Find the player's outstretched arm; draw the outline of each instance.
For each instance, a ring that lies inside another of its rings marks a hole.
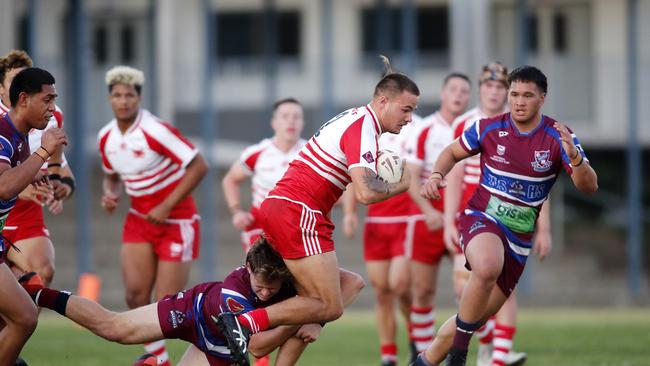
[[[162,224],[167,218],[172,209],[182,200],[190,194],[198,185],[207,172],[208,168],[206,162],[200,154],[197,154],[191,162],[187,165],[185,173],[179,183],[169,195],[157,206],[151,209],[147,215],[147,219],[154,224]]]
[[[464,173],[464,163],[462,161],[454,165],[454,166],[445,177],[447,182],[444,198],[443,224],[444,228],[444,240],[448,250],[455,250],[455,247],[459,245],[459,237],[458,230],[456,226],[456,215],[460,207],[462,195],[462,188]]]
[[[445,177],[457,162],[462,160],[477,153],[472,154],[466,151],[461,145],[458,138],[445,148],[440,154],[433,167],[431,176],[428,181],[422,185],[420,192],[425,198],[432,199],[440,199],[440,195],[438,189],[446,186]]]
[[[355,233],[358,227],[357,203],[353,185],[349,184],[346,190],[342,195],[343,209],[344,214],[342,223],[343,231],[346,237],[350,239],[354,239]]]
[[[358,202],[366,205],[378,202],[383,201],[397,194],[407,191],[409,187],[411,177],[408,171],[404,170],[401,180],[396,183],[388,183],[382,179],[373,171],[364,167],[353,167],[350,172],[356,198]]]
[[[249,175],[243,167],[241,161],[235,161],[232,165],[222,181],[222,186],[225,200],[231,213],[233,226],[238,229],[243,230],[252,223],[253,219],[250,213],[243,210],[242,211],[240,199],[240,186],[245,180],[249,178]]]

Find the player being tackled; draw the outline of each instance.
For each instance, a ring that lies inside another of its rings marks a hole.
[[[317,339],[320,334],[321,326],[315,323],[299,326],[279,326],[251,336],[231,315],[235,313],[245,313],[257,308],[270,305],[296,295],[289,271],[280,256],[270,246],[264,238],[260,238],[248,252],[245,265],[234,270],[221,282],[203,283],[180,293],[168,296],[155,303],[120,313],[109,311],[96,302],[64,292],[44,287],[37,274],[31,273],[23,276],[19,281],[37,305],[54,310],[83,326],[102,338],[123,344],[136,344],[174,338],[185,340],[191,344],[179,362],[177,366],[212,366],[249,365],[247,352],[259,357],[267,354],[282,345],[274,365],[294,365],[306,346]],[[349,293],[359,291],[350,277],[342,275],[342,287]],[[148,365],[146,356],[135,365]],[[231,332],[231,327],[239,330],[239,334]],[[242,351],[232,353],[229,348]],[[230,315],[218,318],[221,313]]]

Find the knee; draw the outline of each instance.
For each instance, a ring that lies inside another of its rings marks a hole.
[[[344,309],[342,302],[338,301],[339,302],[327,303],[325,304],[325,308],[323,312],[323,317],[325,322],[330,322],[336,320],[342,316]]]
[[[433,282],[427,281],[421,281],[413,287],[413,301],[420,304],[425,303],[431,302],[435,294],[435,286]]]
[[[350,285],[354,290],[356,293],[360,293],[362,289],[366,286],[366,284],[363,278],[359,275],[355,273],[350,273],[349,275],[349,279]]]
[[[23,310],[18,317],[11,320],[19,330],[23,333],[28,334],[32,334],[36,328],[38,319],[38,310],[35,305],[31,304],[31,305]]]
[[[399,279],[390,285],[390,291],[396,296],[400,298],[406,297],[410,297],[410,284],[407,278],[403,279]]]
[[[129,308],[133,309],[137,307],[149,304],[151,300],[150,299],[151,296],[149,292],[134,288],[132,289],[127,288],[125,295],[125,300]]]
[[[46,286],[47,286],[52,282],[55,272],[55,268],[53,264],[51,263],[44,263],[44,264],[37,268],[36,271],[39,274],[43,281]]]
[[[477,265],[472,267],[472,276],[481,281],[487,283],[492,283],[496,282],[502,270],[502,266],[497,263],[493,261],[485,260],[487,261],[482,261]]]

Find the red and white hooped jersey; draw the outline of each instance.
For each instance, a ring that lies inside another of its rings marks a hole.
[[[376,173],[376,162],[378,150],[378,139],[382,132],[381,127],[374,112],[369,105],[350,109],[339,114],[324,124],[305,145],[299,153],[298,157],[290,163],[286,173],[273,190],[269,193],[269,197],[285,199],[302,203],[312,209],[327,214],[351,181],[349,170],[358,167],[364,167]]]
[[[468,157],[464,161],[464,168],[462,194],[461,200],[459,208],[459,212],[463,211],[469,200],[478,186],[480,181],[481,170],[480,159],[480,154]],[[487,115],[477,106],[457,118],[454,121],[452,125],[453,131],[453,138],[456,139],[460,137],[466,129],[473,125],[476,121],[490,117]]]
[[[414,134],[412,143],[415,147],[407,157],[407,161],[412,164],[420,166],[422,168],[420,177],[413,177],[413,179],[419,179],[422,183],[426,182],[430,175],[433,167],[440,154],[453,140],[453,131],[450,123],[444,120],[439,112],[437,112],[425,118],[420,128]]]
[[[421,126],[413,136],[413,141],[412,143],[415,147],[412,152],[407,157],[407,162],[421,167],[420,177],[412,177],[412,179],[419,179],[423,184],[430,177],[433,167],[440,154],[453,140],[453,131],[450,122],[445,121],[439,111],[425,118]],[[443,200],[430,201],[436,209],[443,210]]]
[[[159,204],[174,189],[185,173],[185,169],[198,153],[197,149],[175,128],[169,124],[160,120],[148,111],[142,109],[129,129],[122,134],[115,118],[101,129],[98,135],[99,150],[102,160],[102,169],[108,174],[118,173],[124,183],[127,193],[131,198],[131,209],[141,214],[147,214],[149,210]],[[193,216],[196,212],[193,200],[188,196],[189,200],[185,199],[173,209],[170,218],[181,218]]]
[[[63,123],[64,119],[62,110],[57,106],[55,106],[55,111],[49,121],[46,127],[42,130],[34,129],[30,130],[28,137],[30,152],[36,151],[41,145],[41,140],[43,132],[48,129],[56,127],[59,128],[63,128]],[[0,99],[0,116],[9,112],[9,108],[3,104]],[[63,153],[62,160],[62,166],[67,166],[67,161]],[[44,163],[40,169],[47,169],[47,163]]]
[[[248,147],[243,151],[240,157],[240,162],[244,169],[252,178],[252,207],[259,207],[263,200],[285,173],[290,163],[297,155],[307,142],[301,138],[289,151],[284,152],[279,149],[272,138],[267,138],[256,144]]]
[[[404,192],[388,199],[380,202],[369,205],[366,220],[368,222],[373,222],[375,217],[381,217],[381,222],[385,222],[390,221],[391,223],[402,222],[407,222],[410,216],[417,213],[412,210],[411,199],[408,192]],[[379,150],[390,150],[397,153],[404,159],[414,150],[413,141],[413,136],[423,123],[424,119],[414,114],[412,122],[402,128],[399,134],[383,133],[379,139]]]

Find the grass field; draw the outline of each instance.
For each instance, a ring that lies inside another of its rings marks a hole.
[[[515,344],[516,350],[528,352],[529,358],[527,365],[554,366],[633,366],[650,365],[650,311],[639,310],[582,310],[546,309],[540,310],[522,309]],[[82,366],[106,365],[117,366],[127,366],[144,351],[141,346],[123,346],[107,342],[74,325],[68,320],[49,312],[42,315],[36,332],[23,351],[23,356],[31,366]],[[309,347],[298,365],[321,366],[341,365],[346,366],[378,366],[378,347],[374,327],[374,318],[372,312],[350,311],[341,319],[325,328],[318,342]],[[172,360],[178,360],[187,345],[182,341],[169,341],[168,346]],[[406,349],[404,330],[401,326],[400,365],[405,365]],[[448,311],[438,311],[438,319],[445,319],[452,313]],[[476,365],[472,356],[468,365]]]

